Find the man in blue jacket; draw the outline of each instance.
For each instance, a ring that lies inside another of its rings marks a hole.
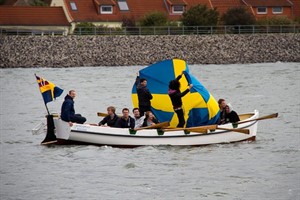
[[[86,120],[87,119],[79,114],[75,114],[74,105],[74,99],[76,96],[76,94],[75,90],[70,90],[68,94],[66,96],[64,101],[62,105],[61,112],[61,119],[64,121],[68,122],[70,126],[72,126],[74,122],[75,123],[83,124]]]

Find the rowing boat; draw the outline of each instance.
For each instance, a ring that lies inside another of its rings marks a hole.
[[[207,129],[207,131],[203,132],[196,131],[196,129],[175,129],[177,128],[169,129],[165,128],[155,129],[151,129],[131,130],[127,128],[117,128],[101,126],[97,126],[88,124],[77,124],[75,122],[71,128],[68,123],[63,121],[57,116],[53,116],[55,140],[50,141],[44,140],[44,144],[50,143],[61,144],[73,144],[75,143],[99,145],[105,145],[119,147],[134,147],[150,145],[154,146],[161,145],[184,146],[197,146],[214,144],[238,142],[243,141],[252,141],[256,139],[257,127],[258,122],[256,120],[259,116],[259,112],[255,109],[254,112],[240,115],[241,120],[238,126],[234,128],[231,123],[218,126],[218,129],[211,129],[204,127],[198,127],[198,130]],[[249,129],[249,134],[234,131],[239,129]]]

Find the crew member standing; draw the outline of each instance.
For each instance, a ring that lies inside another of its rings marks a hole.
[[[184,127],[185,123],[184,115],[182,105],[182,100],[181,98],[187,94],[189,92],[193,85],[191,83],[185,91],[181,93],[180,90],[180,83],[179,81],[182,76],[183,72],[182,73],[182,74],[178,76],[175,80],[170,81],[168,93],[170,98],[172,102],[173,108],[177,115],[179,122],[177,126],[178,127]]]
[[[138,104],[140,112],[140,116],[144,116],[144,113],[148,111],[151,111],[151,101],[149,101],[153,98],[148,88],[147,87],[147,80],[139,77],[139,73],[137,73],[137,76],[135,84],[136,84],[138,99]]]

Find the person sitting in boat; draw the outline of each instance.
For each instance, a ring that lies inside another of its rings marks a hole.
[[[142,126],[144,122],[145,116],[140,116],[140,113],[139,108],[134,108],[133,111],[135,123],[135,125],[134,129],[136,129],[142,127]]]
[[[225,123],[235,123],[239,121],[240,121],[240,119],[238,115],[232,108],[231,104],[228,103],[225,107]]]
[[[108,115],[101,120],[103,121],[100,121],[98,125],[101,126],[105,125],[105,124],[110,127],[116,127],[117,125],[118,117],[115,113],[115,107],[111,106],[110,105],[107,109],[107,113]]]
[[[76,93],[75,90],[70,90],[68,94],[66,96],[61,108],[61,119],[64,121],[68,122],[70,126],[72,126],[74,122],[75,123],[83,124],[86,120],[86,118],[82,116],[80,115],[82,114],[75,114],[74,105],[74,98],[76,97]]]
[[[136,81],[135,83],[137,91],[138,99],[138,104],[140,111],[140,116],[144,116],[144,114],[146,111],[150,111],[151,105],[151,101],[149,101],[153,98],[152,95],[147,87],[147,80],[144,78],[140,78],[139,73],[137,73]]]
[[[176,79],[169,82],[169,87],[168,94],[172,102],[173,108],[175,112],[177,115],[179,122],[177,126],[178,127],[184,127],[185,123],[184,115],[182,107],[182,100],[181,98],[187,94],[190,90],[192,88],[193,84],[190,84],[187,89],[183,92],[181,94],[180,89],[180,84],[179,80],[182,78],[183,71],[182,74],[177,77]]]
[[[226,103],[225,99],[219,99],[218,102],[220,110],[220,116],[218,120],[218,124],[221,125],[221,124],[225,124],[225,113],[226,115],[225,111]]]
[[[150,111],[148,111],[146,112],[146,116],[145,118],[142,126],[144,127],[153,125],[159,123],[159,121],[155,118],[154,114]]]
[[[135,121],[129,114],[129,109],[127,108],[123,108],[122,112],[123,116],[118,119],[117,123],[117,127],[122,128],[129,128],[134,129],[135,125]]]

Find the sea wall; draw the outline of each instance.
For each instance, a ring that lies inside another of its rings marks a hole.
[[[223,64],[246,63],[252,63],[275,62],[279,61],[286,62],[300,62],[300,33],[296,34],[264,34],[230,35],[188,35],[166,36],[0,36],[0,68],[15,67],[63,67],[86,66],[115,66],[148,65],[161,60],[173,58],[180,58],[185,60],[190,64]]]

